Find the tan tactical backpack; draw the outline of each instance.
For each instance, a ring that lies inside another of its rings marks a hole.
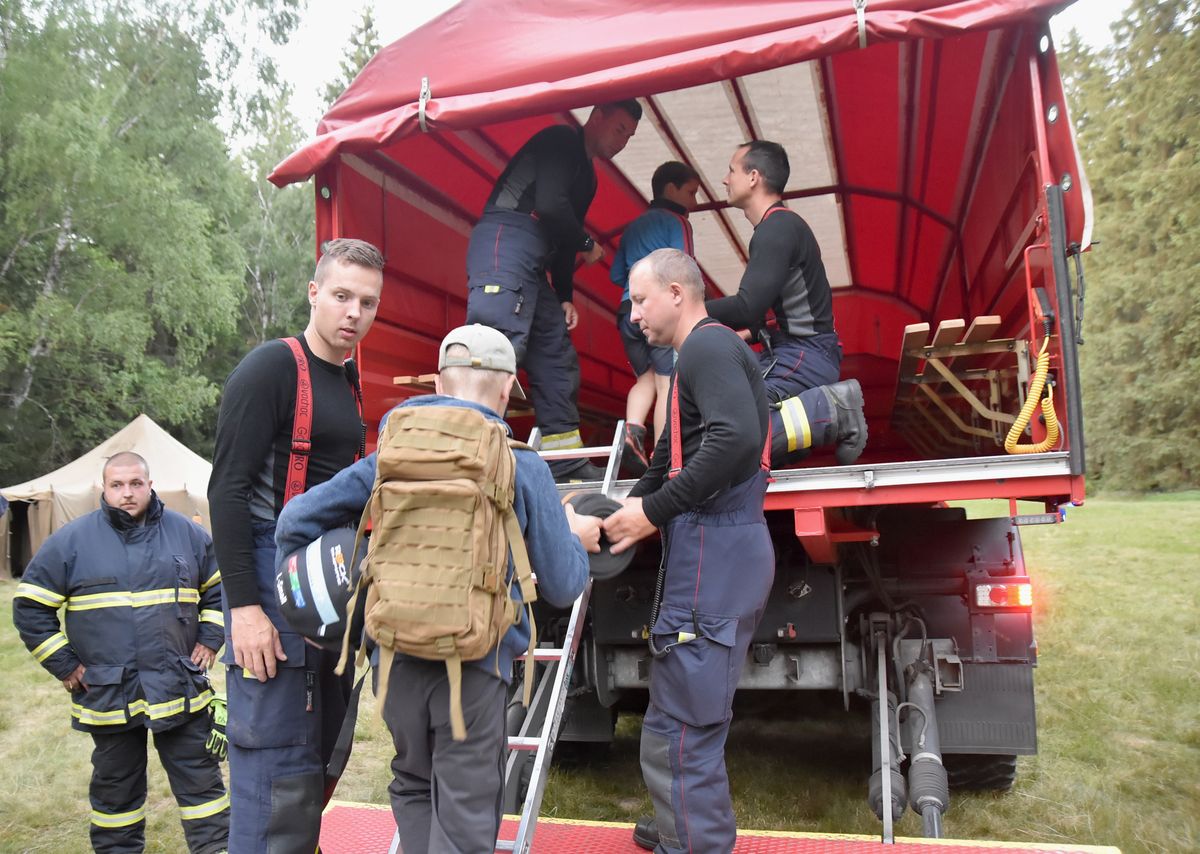
[[[394,651],[446,663],[450,687],[450,714],[454,739],[464,740],[466,733],[461,704],[461,663],[482,659],[526,612],[530,620],[529,660],[526,665],[525,702],[529,700],[536,635],[529,606],[536,598],[528,556],[513,505],[516,463],[512,447],[527,447],[509,439],[505,425],[471,408],[451,406],[399,407],[389,415],[378,445],[376,481],[359,530],[360,539],[368,519],[373,527],[366,558],[350,611],[365,587],[365,630],[380,647],[378,702],[382,713]],[[511,597],[508,569],[510,548],[525,609]],[[348,656],[348,630],[338,671],[342,672]]]

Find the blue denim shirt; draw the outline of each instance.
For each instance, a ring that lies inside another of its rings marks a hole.
[[[547,464],[534,451],[514,450],[516,462],[514,509],[524,537],[533,570],[537,576],[538,597],[557,607],[568,607],[582,591],[588,576],[587,552],[569,527]],[[277,570],[287,556],[315,540],[328,530],[357,524],[369,499],[376,475],[376,453],[370,454],[327,481],[294,498],[283,509],[276,524]],[[528,650],[529,624],[527,619],[511,627],[500,641],[498,654],[493,650],[473,664],[492,673],[498,664],[500,676],[507,682],[512,679],[512,660]],[[443,395],[428,395],[409,399],[399,406],[456,406],[476,409],[489,418],[504,423],[501,417],[485,406]],[[514,579],[511,589],[514,598],[520,601],[520,590]],[[381,433],[388,416],[380,424]],[[510,556],[509,571],[514,572]]]

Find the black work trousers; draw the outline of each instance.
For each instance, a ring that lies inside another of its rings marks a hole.
[[[91,842],[95,851],[116,854],[139,854],[144,850],[147,753],[147,730],[143,725],[111,733],[92,733],[95,746],[92,757],[93,773],[89,790],[92,813]],[[180,809],[185,838],[191,854],[212,854],[227,848],[229,819],[229,799],[222,780],[218,761],[204,748],[211,725],[207,710],[189,715],[179,726],[154,734],[154,743]]]

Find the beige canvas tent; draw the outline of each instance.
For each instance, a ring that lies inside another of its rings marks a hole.
[[[12,502],[30,502],[26,516],[30,551],[35,552],[50,534],[68,522],[99,508],[101,492],[101,473],[104,462],[114,454],[123,451],[135,451],[147,460],[154,489],[167,507],[191,518],[197,517],[206,529],[210,528],[207,492],[211,464],[171,436],[144,413],[92,450],[57,470],[15,486],[0,488],[0,495]],[[12,507],[0,522],[0,544],[8,544],[12,511]]]

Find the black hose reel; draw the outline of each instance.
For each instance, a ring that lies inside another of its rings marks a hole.
[[[599,553],[588,553],[590,576],[597,581],[606,581],[617,577],[629,566],[637,550],[636,544],[619,554],[611,554],[612,543],[601,529]],[[606,519],[622,507],[621,503],[598,492],[571,492],[562,499],[564,504],[570,503],[577,514],[595,516],[602,519]]]

